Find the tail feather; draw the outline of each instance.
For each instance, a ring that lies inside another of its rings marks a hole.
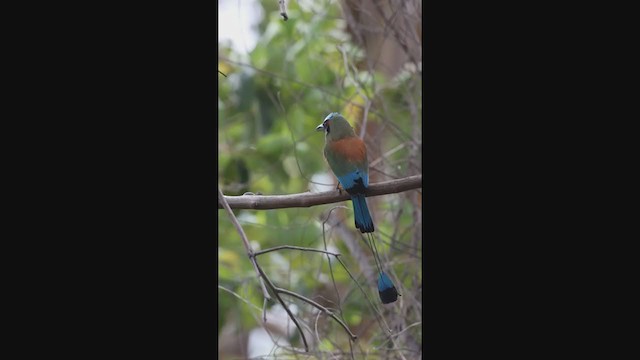
[[[363,233],[367,233],[374,232],[374,227],[372,219],[368,208],[366,202],[364,195],[353,195],[352,199],[354,210],[355,226]]]
[[[399,294],[398,293],[392,281],[384,272],[380,272],[378,282],[378,289],[380,298],[383,304],[387,304],[392,303],[396,301]]]

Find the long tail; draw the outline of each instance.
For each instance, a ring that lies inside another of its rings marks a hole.
[[[373,253],[375,262],[379,273],[378,282],[378,290],[380,299],[383,304],[387,304],[392,303],[396,301],[399,295],[395,286],[392,281],[389,277],[382,269],[382,264],[375,242],[373,238],[373,234],[366,235],[369,241],[369,245]]]
[[[378,290],[380,298],[383,304],[394,303],[399,295],[396,288],[391,280],[388,276],[382,269],[381,261],[373,238],[373,234],[369,234],[364,236],[368,238],[369,244],[374,256],[374,260],[379,273],[378,284]],[[374,233],[374,226],[364,195],[353,195],[352,199],[354,210],[355,226],[363,233]]]
[[[361,233],[367,233],[374,232],[374,227],[372,219],[368,208],[366,203],[365,196],[360,194],[361,195],[354,195],[351,197],[353,202],[355,223],[356,228],[360,229]]]

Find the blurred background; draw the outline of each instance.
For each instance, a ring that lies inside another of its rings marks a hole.
[[[339,1],[311,0],[287,1],[287,22],[280,15],[278,0],[219,0],[218,34],[218,80],[218,184],[225,195],[241,195],[246,192],[272,195],[334,190],[337,182],[323,157],[324,134],[314,130],[330,112],[341,112],[367,144],[370,184],[422,174],[422,4],[416,0],[345,0]],[[422,355],[422,190],[418,190],[367,198],[376,228],[375,239],[385,268],[402,296],[394,303],[382,306],[376,289],[377,275],[371,252],[355,227],[351,201],[303,208],[264,210],[233,210],[255,251],[281,245],[293,245],[339,252],[353,279],[338,262],[321,253],[280,250],[258,256],[258,262],[274,284],[312,299],[338,315],[358,338],[354,343],[339,324],[310,305],[291,296],[282,296],[302,327],[310,348],[306,354],[298,330],[276,300],[266,304],[255,272],[236,229],[223,209],[219,211],[218,345],[220,359],[287,359],[291,358],[364,359],[419,359]]]

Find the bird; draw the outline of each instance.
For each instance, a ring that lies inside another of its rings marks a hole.
[[[351,196],[354,212],[355,226],[360,232],[369,236],[369,246],[372,250],[379,274],[378,279],[378,290],[380,298],[383,304],[394,303],[397,299],[397,290],[389,277],[382,269],[377,249],[371,235],[375,229],[371,215],[367,206],[365,194],[369,184],[367,152],[365,142],[358,137],[346,119],[339,112],[333,112],[326,116],[322,123],[316,127],[316,131],[325,131],[325,139],[324,156],[343,189]]]

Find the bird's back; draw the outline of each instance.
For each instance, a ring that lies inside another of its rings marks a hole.
[[[339,179],[344,189],[348,190],[354,187],[362,187],[366,188],[368,185],[368,164],[365,143],[359,138],[354,136],[332,141],[328,141],[325,147],[325,156],[333,172]]]

